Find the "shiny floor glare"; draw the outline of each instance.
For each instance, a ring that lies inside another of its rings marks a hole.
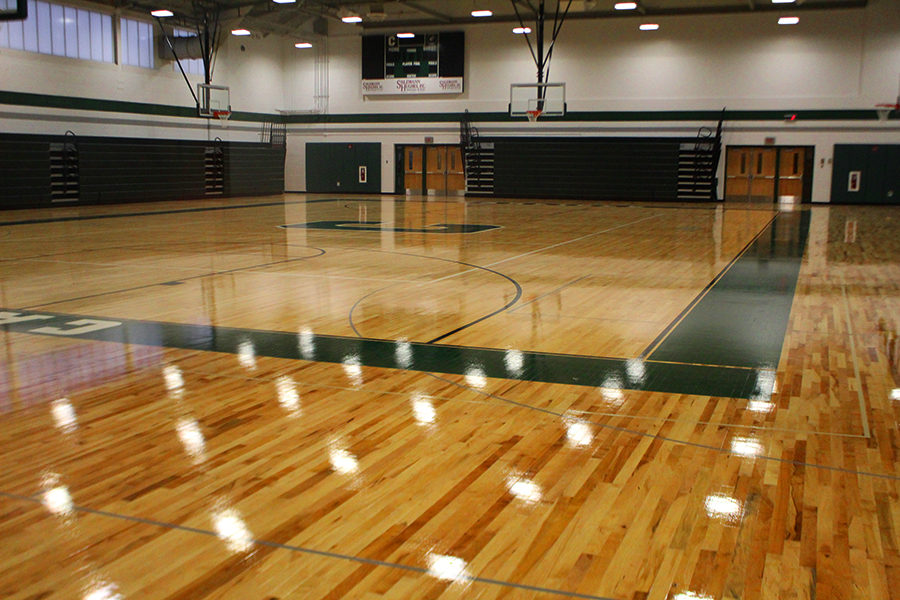
[[[900,274],[896,209],[890,207],[693,205],[299,195],[0,213],[0,597],[101,600],[135,598],[559,598],[704,600],[774,598],[900,598],[898,427],[900,420]]]

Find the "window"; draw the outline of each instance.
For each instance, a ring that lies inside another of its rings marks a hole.
[[[53,4],[39,0],[28,0],[28,18],[24,21],[13,21],[0,23],[0,47],[102,62],[114,63],[114,39],[111,16],[83,9]],[[15,6],[16,0],[0,0],[0,6],[10,8]]]
[[[203,58],[189,59],[181,58],[181,66],[186,74],[203,75],[204,73]],[[173,31],[173,37],[195,37],[197,36],[196,32],[176,28]],[[180,72],[179,67],[177,62],[175,62],[172,67],[176,72]]]
[[[121,18],[120,22],[121,40],[121,64],[149,68],[154,68],[154,52],[152,28],[152,24],[125,18]]]

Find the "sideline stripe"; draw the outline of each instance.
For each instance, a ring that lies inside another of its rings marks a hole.
[[[779,362],[809,231],[809,210],[796,213],[780,213],[775,219],[658,346],[648,356],[653,360],[722,365],[760,369],[776,369]]]
[[[684,318],[705,296],[714,286],[748,250],[751,246],[771,225],[779,214],[777,212],[766,224],[744,247],[701,291],[682,312],[676,316],[639,356],[644,359],[655,350],[677,325],[679,325]]]
[[[234,354],[239,354],[239,347],[249,342],[258,356],[315,361],[341,364],[349,361],[363,366],[552,383],[734,398],[767,398],[770,392],[765,382],[771,382],[773,374],[767,370],[645,361],[638,359],[609,358],[433,344],[418,342],[399,343],[389,340],[311,334],[307,337],[294,333],[202,325],[119,319],[39,311],[0,309],[0,330],[21,333]]]

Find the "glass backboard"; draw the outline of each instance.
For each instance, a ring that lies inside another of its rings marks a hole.
[[[566,112],[565,83],[530,83],[528,84],[511,84],[510,93],[509,114],[513,117],[526,117],[529,111],[542,111],[540,116],[564,116]]]

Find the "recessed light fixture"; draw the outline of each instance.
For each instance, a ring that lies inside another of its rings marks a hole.
[[[478,18],[489,17],[493,16],[493,12],[490,10],[471,10],[471,16]]]
[[[778,23],[780,25],[795,25],[799,23],[799,17],[793,16],[788,17],[783,17],[779,18]]]
[[[650,23],[640,24],[639,29],[643,31],[653,31],[658,30],[660,26],[658,24],[652,23]]]
[[[636,2],[617,2],[614,6],[614,10],[634,10],[638,7]]]
[[[772,0],[770,1],[774,4],[789,4],[794,3],[797,1],[795,0]]]
[[[342,22],[347,23],[358,23],[362,22],[363,19],[359,16],[355,15],[350,15],[352,16],[346,16],[341,18]]]
[[[532,31],[530,27],[516,27],[511,30],[515,34],[528,34]]]
[[[308,42],[298,42],[294,44],[294,48],[303,49],[312,48],[312,44]]]
[[[295,3],[297,1],[295,0],[273,0],[273,2],[281,4]]]
[[[160,18],[171,17],[175,15],[171,10],[165,9],[160,9],[158,10],[153,10],[150,14],[155,17]]]
[[[237,36],[247,36],[251,35],[251,33],[248,29],[238,28],[240,29],[235,29],[231,30],[231,34]]]
[[[404,32],[402,33],[397,33],[395,37],[405,39],[414,38],[416,34],[409,32]]]

